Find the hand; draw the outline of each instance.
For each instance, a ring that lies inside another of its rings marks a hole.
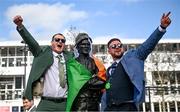
[[[170,25],[171,21],[171,18],[170,20],[169,16],[171,12],[169,12],[166,14],[164,13],[161,18],[161,25],[160,26],[164,29],[165,29]]]
[[[104,81],[97,76],[93,77],[88,81],[89,89],[96,89],[96,90],[100,89],[104,89],[105,87],[105,81]]]
[[[23,19],[20,15],[18,15],[13,18],[13,22],[18,26],[22,26],[23,24],[22,25]]]

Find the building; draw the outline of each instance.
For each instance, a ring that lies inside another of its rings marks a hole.
[[[168,112],[173,111],[177,112],[180,111],[180,40],[164,40],[159,42],[152,54],[148,57],[145,64],[145,68],[146,80],[145,79],[146,87],[146,100],[140,108],[143,112],[150,111],[166,111]],[[19,41],[8,41],[6,42],[0,42],[0,111],[21,111],[22,101],[22,96],[24,88],[26,84],[32,63],[33,57],[27,46],[23,42]],[[111,64],[112,60],[110,56],[107,53],[107,47],[106,42],[102,42],[94,41],[93,44],[93,51],[94,55],[100,59],[105,65],[107,68]],[[139,45],[139,44],[143,42],[142,40],[126,40],[123,46],[127,49],[136,49]],[[50,43],[46,41],[40,41],[40,45],[44,46],[45,45],[49,45]],[[72,44],[67,45],[67,49],[71,49],[73,47]]]

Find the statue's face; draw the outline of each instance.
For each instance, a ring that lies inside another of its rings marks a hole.
[[[84,39],[86,40],[82,40],[78,45],[78,49],[77,47],[79,54],[87,54],[85,55],[89,54],[89,53],[91,49],[90,42],[89,43],[88,39]]]

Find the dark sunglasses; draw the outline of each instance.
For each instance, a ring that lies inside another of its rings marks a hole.
[[[123,44],[114,44],[110,46],[109,47],[109,48],[114,49],[118,48],[122,48],[123,46]]]
[[[54,41],[57,42],[61,43],[65,43],[67,41],[65,39],[55,38],[54,37]]]

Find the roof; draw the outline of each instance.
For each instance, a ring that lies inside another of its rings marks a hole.
[[[23,46],[24,44],[25,43],[21,43],[21,41],[0,41],[0,46]],[[144,39],[121,39],[122,43],[127,44],[139,44],[144,42],[146,40]],[[159,43],[180,43],[180,39],[161,39]],[[108,41],[110,41],[106,39],[102,40],[101,38],[101,40],[97,38],[98,39],[94,39],[93,42],[93,44],[97,45],[100,44],[107,44]],[[50,45],[50,41],[52,40],[47,41],[43,40],[37,40],[40,45]],[[73,44],[73,42],[67,41],[66,44]]]

